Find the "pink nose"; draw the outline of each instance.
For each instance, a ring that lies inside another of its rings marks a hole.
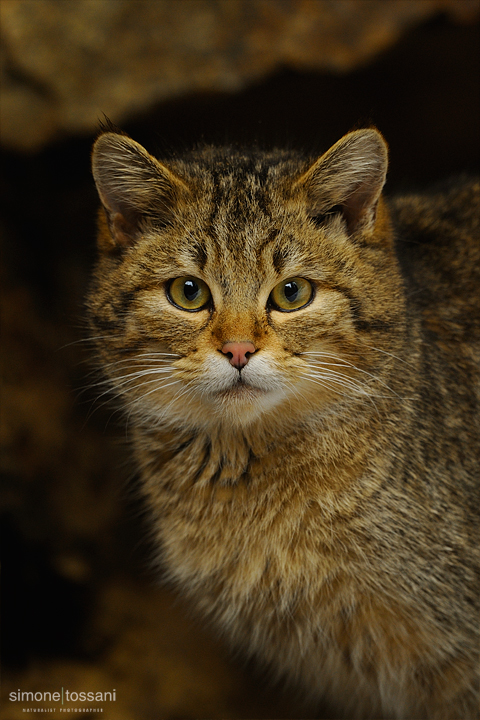
[[[226,342],[222,348],[221,352],[227,356],[231,365],[239,370],[241,370],[248,362],[250,355],[256,352],[255,346],[250,342]]]

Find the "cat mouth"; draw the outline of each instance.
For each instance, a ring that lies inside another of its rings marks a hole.
[[[218,393],[218,396],[223,399],[243,399],[247,400],[256,398],[261,395],[265,394],[265,390],[246,382],[240,377],[237,381],[228,388],[223,390]]]

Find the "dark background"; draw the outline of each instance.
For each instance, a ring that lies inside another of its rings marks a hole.
[[[129,645],[120,638],[130,622],[118,609],[114,628],[101,608],[112,598],[133,617],[138,613],[153,620],[136,632],[173,638],[194,674],[197,660],[201,667],[199,684],[212,682],[212,692],[199,690],[193,705],[157,702],[138,711],[137,717],[254,717],[300,717],[296,700],[283,699],[278,690],[262,690],[253,669],[234,659],[172,600],[169,589],[155,589],[144,515],[124,445],[125,429],[121,419],[103,399],[97,403],[91,385],[88,343],[84,343],[83,299],[95,254],[95,220],[97,200],[88,162],[93,137],[70,137],[31,155],[3,152],[1,167],[2,290],[3,294],[2,338],[6,369],[2,516],[3,586],[3,660],[12,688],[22,687],[36,666],[44,687],[48,673],[58,682],[60,667],[101,669],[104,678],[114,677],[137,708],[136,684],[143,682],[141,652],[132,650],[130,679],[120,680],[112,658]],[[122,128],[154,154],[163,154],[199,143],[255,143],[265,147],[287,145],[321,153],[352,128],[376,125],[391,147],[387,194],[418,189],[455,173],[478,173],[480,136],[479,24],[455,25],[441,15],[410,32],[394,47],[366,67],[342,76],[285,69],[237,94],[203,94],[161,104]],[[178,662],[179,677],[186,672],[182,657]]]

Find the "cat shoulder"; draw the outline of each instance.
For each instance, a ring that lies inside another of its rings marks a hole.
[[[422,245],[432,242],[437,246],[442,245],[451,246],[456,243],[471,245],[473,250],[480,251],[480,177],[468,177],[462,176],[447,180],[423,193],[415,193],[397,196],[390,200],[391,211],[398,230],[398,238],[400,242]]]
[[[480,320],[480,177],[457,177],[437,185],[425,192],[398,196],[389,201],[390,208],[395,228],[397,252],[407,283],[412,285],[420,292],[419,301],[424,298],[426,302],[442,305],[458,302],[459,306],[468,305],[469,314],[474,313]]]

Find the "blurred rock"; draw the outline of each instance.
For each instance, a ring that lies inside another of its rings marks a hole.
[[[192,720],[202,718],[233,720],[241,718],[275,718],[285,720],[304,717],[278,687],[258,692],[257,683],[239,664],[234,664],[222,645],[186,615],[186,611],[166,588],[157,588],[127,577],[113,577],[103,584],[84,643],[89,652],[80,659],[70,658],[35,660],[20,675],[6,671],[3,680],[3,696],[7,698],[19,689],[33,693],[54,692],[68,689],[69,693],[115,691],[115,700],[98,703],[65,702],[64,712],[84,712],[92,708],[100,708],[104,720]],[[0,712],[0,720],[20,720],[27,709],[45,712],[60,705],[54,702],[18,703],[9,701]]]
[[[35,150],[56,136],[69,133],[92,132],[104,113],[116,123],[122,123],[161,100],[198,91],[234,91],[282,66],[343,72],[362,64],[395,42],[405,30],[440,11],[447,11],[454,20],[467,22],[479,16],[479,0],[339,0],[142,0],[68,0],[3,0],[0,4],[3,53],[1,59],[2,90],[0,140],[5,146],[24,151]]]
[[[15,518],[29,542],[47,543],[65,576],[89,575],[81,558],[77,558],[77,548],[96,543],[98,559],[109,563],[113,552],[111,534],[118,522],[120,513],[117,466],[118,458],[106,450],[104,442],[79,414],[79,392],[72,389],[79,356],[78,338],[72,341],[73,334],[66,321],[65,326],[44,316],[35,305],[34,295],[28,287],[10,281],[1,272],[0,308],[2,323],[2,351],[0,355],[0,370],[2,378],[0,425],[0,470],[4,484],[0,505],[0,511]]]

